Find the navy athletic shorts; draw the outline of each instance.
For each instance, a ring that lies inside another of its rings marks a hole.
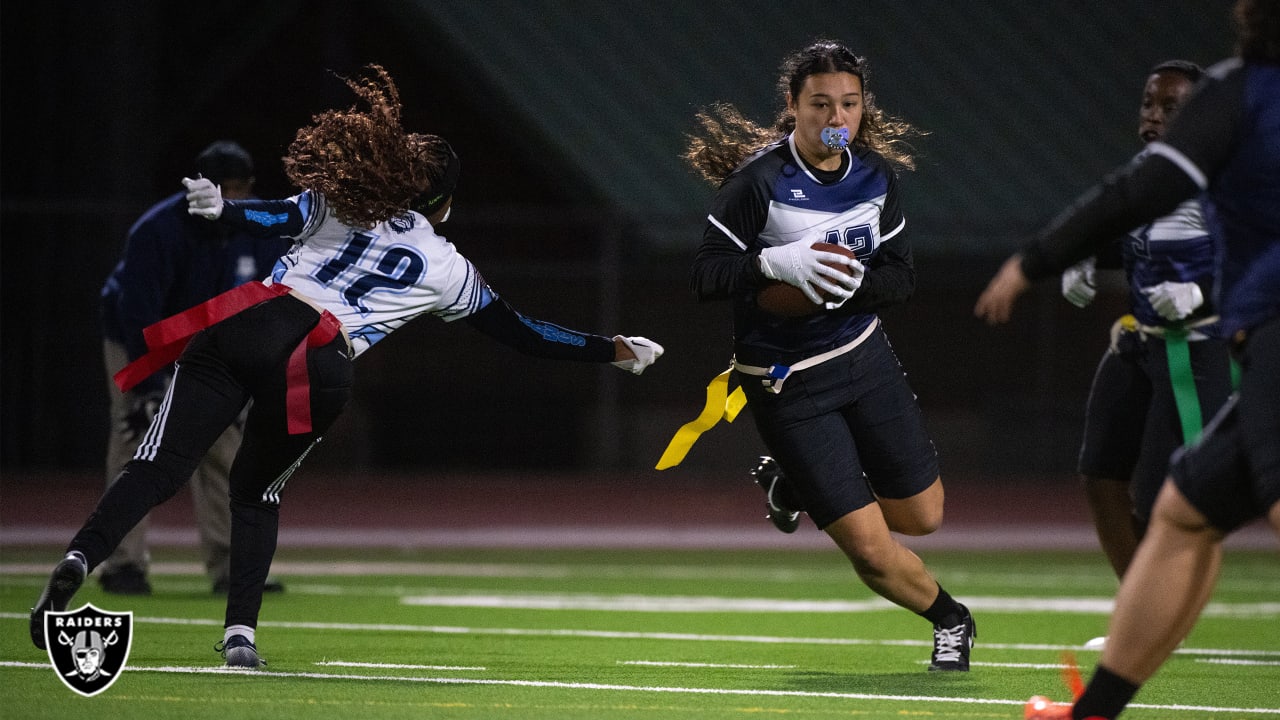
[[[1171,474],[1177,487],[1196,509],[1206,516],[1213,526],[1228,533],[1251,521],[1267,514],[1280,499],[1280,318],[1275,318],[1251,331],[1247,340],[1237,353],[1242,372],[1240,388],[1207,427],[1199,442],[1176,453],[1171,464]]]
[[[763,441],[786,474],[790,489],[819,529],[879,498],[908,499],[928,488],[939,476],[938,454],[925,428],[922,412],[882,328],[877,328],[867,339],[851,351],[813,367],[790,374],[779,394],[767,392],[758,377],[735,373],[747,397],[749,409]]]
[[[1168,474],[1170,456],[1184,441],[1178,411],[1171,384],[1165,340],[1130,330],[1121,334],[1099,363],[1087,401],[1084,436],[1079,455],[1078,470],[1083,476],[1131,482],[1130,490],[1136,516],[1146,521],[1160,488]],[[1229,354],[1225,342],[1211,339],[1189,342],[1189,353],[1202,415],[1206,424],[1221,407],[1231,391]]]

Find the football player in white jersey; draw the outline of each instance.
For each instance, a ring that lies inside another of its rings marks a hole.
[[[914,290],[915,275],[909,238],[900,204],[896,169],[913,165],[908,151],[898,142],[912,128],[880,112],[865,85],[865,61],[840,42],[820,40],[786,58],[779,76],[786,105],[773,129],[760,128],[727,105],[700,116],[706,133],[692,142],[685,159],[718,187],[692,271],[692,287],[701,300],[731,300],[734,318],[733,373],[747,399],[762,440],[786,475],[784,484],[769,486],[769,515],[805,511],[850,560],[859,578],[881,596],[924,617],[935,628],[931,670],[967,671],[975,629],[971,613],[936,582],[920,558],[890,534],[927,535],[939,527],[943,512],[943,491],[936,450],[926,430],[920,409],[875,311],[904,302]],[[771,310],[760,292],[779,281],[800,289],[814,304],[809,314],[787,318]],[[853,257],[822,250],[819,242],[843,246]]]
[[[662,346],[644,338],[587,334],[521,315],[496,294],[467,259],[434,229],[449,214],[460,161],[443,138],[406,132],[401,126],[399,93],[387,72],[375,64],[370,77],[346,82],[368,108],[324,112],[299,131],[283,162],[290,180],[306,190],[286,200],[228,201],[208,179],[185,179],[190,213],[268,237],[288,236],[296,241],[265,283],[251,282],[146,329],[149,352],[115,376],[123,390],[177,357],[175,377],[133,460],[128,463],[68,547],[30,616],[32,642],[44,648],[44,612],[63,610],[84,579],[150,509],[175,494],[218,435],[253,400],[231,477],[231,574],[221,650],[228,666],[256,668],[264,663],[257,651],[255,633],[264,585],[276,545],[280,496],[287,480],[349,401],[355,357],[413,318],[429,313],[447,321],[460,320],[526,354],[554,359],[609,363],[638,375],[662,355]]]

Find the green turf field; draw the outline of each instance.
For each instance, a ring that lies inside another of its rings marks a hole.
[[[257,673],[222,670],[212,644],[221,639],[222,601],[213,596],[184,549],[157,549],[157,566],[154,596],[138,599],[104,595],[91,579],[71,604],[134,612],[135,628],[129,663],[114,685],[91,699],[70,692],[28,638],[27,613],[59,553],[51,548],[5,547],[0,562],[0,718],[68,718],[260,718],[591,718],[1021,718],[1023,701],[1035,693],[1066,699],[1059,668],[1063,651],[1074,650],[1086,674],[1098,655],[1081,646],[1104,632],[1115,583],[1100,553],[927,553],[925,559],[946,587],[974,611],[979,633],[970,674],[929,674],[930,628],[922,619],[873,597],[855,578],[836,551],[491,550],[335,551],[281,549],[274,569],[289,589],[265,600],[257,644],[270,665]],[[1140,694],[1125,718],[1280,718],[1280,562],[1274,552],[1230,551],[1214,601],[1180,651]]]

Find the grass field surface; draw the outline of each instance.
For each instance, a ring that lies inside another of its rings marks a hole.
[[[1087,676],[1098,656],[1083,643],[1104,634],[1116,583],[1099,552],[929,552],[925,559],[946,588],[973,610],[979,628],[971,673],[927,673],[932,638],[927,622],[876,597],[860,584],[836,551],[615,550],[374,550],[282,549],[272,572],[287,582],[287,592],[266,597],[256,641],[268,664],[262,671],[227,671],[212,645],[221,638],[223,601],[211,595],[189,549],[164,549],[153,572],[154,595],[140,598],[106,595],[91,578],[71,604],[134,612],[134,635],[127,667],[114,685],[90,699],[69,691],[28,637],[27,614],[59,553],[55,547],[0,547],[0,685],[2,718],[335,718],[591,718],[1021,718],[1024,701],[1036,693],[1067,700],[1060,670],[1064,651],[1073,652]],[[1212,604],[1178,652],[1139,694],[1125,718],[1280,718],[1280,565],[1274,551],[1230,551]]]

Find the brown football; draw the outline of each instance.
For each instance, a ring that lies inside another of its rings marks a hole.
[[[782,317],[799,317],[812,314],[821,310],[823,306],[812,303],[798,287],[779,281],[773,281],[757,292],[757,307],[770,314]],[[841,245],[822,242],[812,244],[814,249],[843,255],[847,257],[854,257],[854,252]],[[838,267],[846,271],[850,270],[848,266],[828,263],[831,267]],[[818,291],[826,299],[832,299],[826,292]]]

